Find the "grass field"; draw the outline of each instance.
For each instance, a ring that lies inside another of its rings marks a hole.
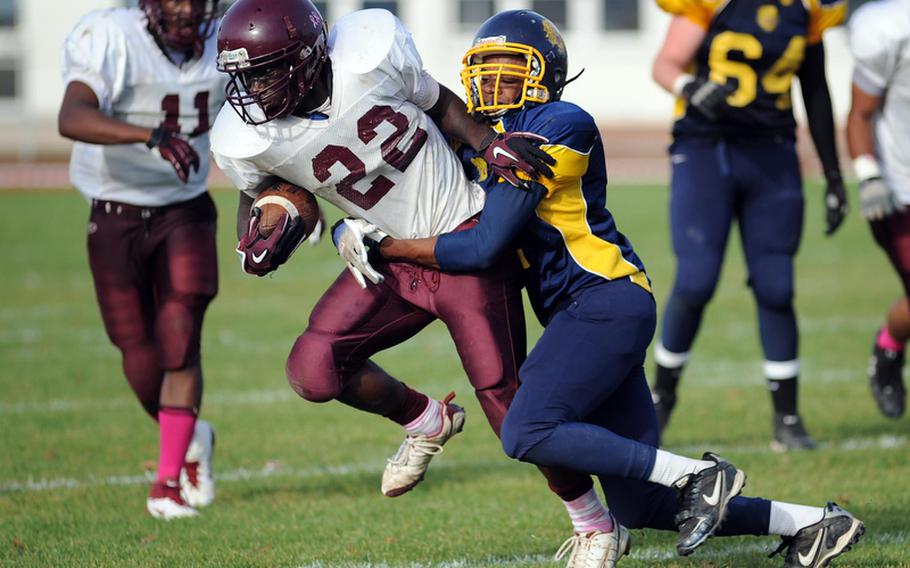
[[[387,566],[391,567],[558,566],[549,559],[571,530],[563,509],[531,466],[507,460],[483,419],[444,328],[436,323],[415,339],[378,357],[380,365],[435,397],[456,389],[468,413],[467,428],[432,465],[426,482],[399,500],[382,497],[378,488],[382,467],[401,440],[398,426],[334,403],[315,405],[298,399],[284,382],[284,359],[316,299],[342,268],[331,245],[303,250],[273,277],[260,280],[241,274],[233,252],[232,221],[236,198],[229,192],[215,193],[220,212],[221,291],[209,311],[202,344],[207,388],[202,414],[218,428],[218,500],[199,519],[165,524],[145,515],[146,471],[157,457],[157,434],[122,379],[118,356],[102,330],[85,257],[86,204],[73,192],[0,194],[0,566]],[[747,288],[738,239],[733,238],[721,285],[707,315],[684,384],[680,406],[665,440],[671,449],[694,455],[714,448],[750,474],[746,494],[820,505],[833,498],[866,521],[867,536],[838,566],[910,566],[910,451],[908,418],[895,423],[880,416],[867,391],[865,372],[872,333],[900,287],[857,213],[834,239],[823,238],[820,188],[809,188],[807,225],[798,263],[798,302],[803,366],[801,400],[805,420],[823,447],[812,453],[779,455],[769,452],[770,404],[763,381],[753,302]],[[609,205],[648,266],[660,307],[669,290],[674,267],[666,227],[666,190],[654,187],[619,187],[610,189]],[[713,539],[688,561],[674,557],[674,534],[635,530],[632,554],[620,566],[780,566],[781,558],[766,559],[776,539]],[[540,333],[536,323],[529,331],[532,341]]]

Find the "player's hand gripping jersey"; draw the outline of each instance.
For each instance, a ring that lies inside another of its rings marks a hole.
[[[524,131],[542,135],[550,141],[540,147],[556,159],[553,177],[538,180],[547,190],[521,229],[515,244],[520,248],[523,263],[529,272],[526,281],[530,297],[536,313],[543,319],[561,301],[584,288],[606,280],[628,278],[650,292],[650,285],[642,263],[635,253],[629,240],[618,230],[611,214],[606,208],[607,175],[602,141],[594,120],[587,112],[572,103],[558,101],[506,114],[497,126],[507,131]],[[484,161],[476,157],[471,159],[479,179],[491,191],[523,191],[503,184],[487,175]],[[440,263],[454,260],[441,249],[436,248]]]
[[[257,126],[247,125],[227,104],[218,115],[213,131],[213,154],[218,164],[239,189],[250,192],[265,178],[275,174],[324,198],[352,216],[363,218],[395,238],[422,238],[452,230],[483,207],[483,190],[468,180],[447,141],[426,113],[438,100],[439,86],[426,72],[410,35],[395,16],[384,10],[362,10],[340,19],[327,40],[333,75],[330,106],[322,116],[305,118],[292,115]]]
[[[186,137],[200,156],[208,155],[210,119],[223,104],[226,78],[216,68],[217,47],[215,36],[208,38],[201,57],[190,60],[179,66],[167,58],[146,28],[146,17],[140,9],[105,9],[90,13],[81,20],[66,39],[63,54],[63,83],[78,81],[89,86],[98,98],[100,110],[119,120],[151,128],[163,126]],[[71,158],[70,176],[73,183],[86,197],[152,207],[189,200],[203,193],[209,169],[209,160],[200,160],[199,171],[191,172],[187,184],[181,184],[171,164],[163,159],[150,159],[150,150],[143,144],[99,145],[75,142]]]
[[[864,5],[852,16],[849,25],[850,46],[855,60],[854,80],[861,89],[872,95],[883,96],[887,93],[881,112],[875,118],[876,155],[882,166],[882,177],[888,187],[893,189],[902,203],[910,205],[910,0],[888,0]]]
[[[846,0],[781,0],[777,2],[753,0],[657,0],[659,6],[668,13],[683,16],[708,31],[696,55],[694,75],[726,86],[730,92],[726,99],[727,107],[717,121],[710,121],[679,99],[677,103],[677,121],[674,127],[674,135],[715,136],[770,135],[794,136],[795,123],[792,112],[791,91],[793,77],[801,67],[806,46],[820,42],[825,29],[842,23],[846,9]]]

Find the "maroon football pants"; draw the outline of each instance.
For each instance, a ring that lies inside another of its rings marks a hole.
[[[905,296],[910,297],[910,208],[878,220],[870,221],[870,228],[877,243],[884,250],[901,280],[905,292]]]
[[[159,396],[165,371],[180,370],[198,363],[200,359],[200,336],[204,314],[209,303],[216,294],[218,282],[215,237],[216,211],[210,196],[206,193],[189,201],[156,208],[145,208],[114,202],[95,200],[92,205],[88,234],[88,254],[98,302],[106,331],[112,343],[121,350],[123,370],[129,383],[145,409],[154,419],[157,415]]]
[[[362,289],[348,271],[344,271],[324,294],[311,313],[308,327],[296,341],[288,358],[286,370],[289,383],[300,396],[313,402],[325,402],[340,396],[348,379],[375,353],[406,341],[438,317],[447,326],[469,380],[492,429],[499,436],[503,420],[519,385],[518,371],[526,355],[525,322],[519,282],[520,272],[516,262],[484,273],[449,274],[407,263],[372,262],[384,276],[384,282]],[[552,490],[567,501],[576,498],[593,486],[589,476],[565,470],[542,469]]]

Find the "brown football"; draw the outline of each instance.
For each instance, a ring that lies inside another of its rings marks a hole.
[[[263,237],[268,237],[285,213],[289,214],[292,220],[297,217],[302,220],[307,237],[313,232],[320,217],[319,207],[314,195],[305,189],[279,178],[275,177],[264,183],[265,187],[254,201],[253,207],[260,209],[259,230]]]

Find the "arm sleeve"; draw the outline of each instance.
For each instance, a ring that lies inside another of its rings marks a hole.
[[[826,177],[829,178],[833,175],[840,175],[838,162],[832,104],[825,74],[825,52],[822,42],[807,46],[804,60],[799,73],[799,78],[805,104],[809,129]]]
[[[895,72],[898,65],[902,45],[901,38],[894,36],[891,32],[888,14],[877,10],[878,6],[867,6],[858,10],[851,19],[849,25],[849,46],[854,58],[854,69],[853,80],[859,88],[871,95],[878,96],[883,94]]]
[[[422,60],[410,33],[396,17],[395,38],[389,54],[389,58],[394,68],[398,70],[405,88],[406,97],[424,111],[428,110],[435,105],[439,97],[439,84],[424,68]]]
[[[98,98],[100,109],[106,111],[111,109],[113,101],[117,99],[122,92],[126,73],[126,43],[122,33],[111,19],[102,13],[87,16],[77,24],[67,37],[64,43],[62,62],[62,72],[64,84],[76,81],[84,83],[90,87]]]
[[[535,187],[528,191],[517,190],[508,184],[499,184],[489,190],[479,223],[470,229],[441,235],[437,240],[435,251],[436,260],[443,271],[456,272],[465,272],[485,269],[491,267],[512,242],[521,229],[534,212],[545,192],[544,187]]]

